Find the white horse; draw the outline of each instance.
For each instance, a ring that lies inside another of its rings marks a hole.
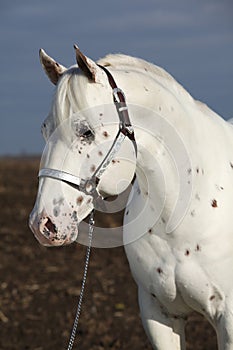
[[[233,192],[233,127],[203,104],[195,100],[166,72],[161,68],[139,59],[123,55],[110,55],[100,60],[97,64],[82,54],[76,45],[77,66],[66,69],[41,50],[40,55],[42,66],[52,82],[57,86],[50,114],[43,124],[42,131],[49,145],[42,161],[38,195],[35,205],[30,217],[30,226],[39,242],[45,245],[59,245],[71,243],[77,239],[79,223],[91,213],[95,204],[94,194],[100,198],[119,194],[128,187],[136,173],[131,195],[125,211],[123,233],[125,249],[132,273],[138,286],[139,303],[143,325],[154,349],[161,350],[185,349],[184,325],[188,314],[194,310],[204,315],[216,330],[219,350],[233,350],[233,235],[232,214]],[[120,127],[126,126],[122,133],[118,133],[120,115],[127,112],[128,105],[129,114],[123,116]],[[93,178],[93,174],[98,175],[96,183],[84,181]],[[126,103],[122,93],[116,86],[122,89],[126,97]],[[109,159],[109,151],[113,143],[112,152]]]

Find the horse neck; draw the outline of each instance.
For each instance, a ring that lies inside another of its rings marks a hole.
[[[133,199],[129,199],[128,207],[126,211],[124,231],[134,240],[136,227],[140,232],[144,232],[155,225],[155,221],[148,222],[153,217],[161,218],[157,222],[161,229],[170,232],[177,227],[186,213],[193,198],[191,194],[195,193],[198,182],[193,179],[194,172],[204,172],[210,176],[215,173],[216,178],[221,178],[221,167],[216,168],[216,164],[229,165],[229,159],[233,158],[229,153],[233,146],[233,130],[225,121],[203,104],[194,100],[174,79],[163,76],[129,69],[125,74],[123,70],[116,72],[116,81],[126,94],[130,118],[135,130],[135,136],[138,147],[137,167],[136,172],[138,182],[134,184]],[[205,177],[203,185],[206,189],[209,185],[209,177]],[[144,221],[146,227],[141,227]],[[139,213],[143,212],[144,217]],[[131,220],[132,224],[127,224]]]
[[[203,112],[200,112],[195,101],[174,79],[154,74],[147,74],[140,72],[131,72],[133,73],[122,74],[117,77],[120,86],[126,94],[130,117],[135,130],[135,136],[138,148],[137,165],[136,173],[138,184],[135,184],[135,194],[133,200],[129,205],[131,211],[144,205],[139,203],[147,203],[145,213],[146,217],[162,217],[161,227],[166,224],[167,230],[176,227],[181,219],[180,215],[188,206],[191,194],[190,170],[192,167],[192,160],[190,157],[196,141],[195,135],[198,134],[198,124],[201,126],[206,118]],[[130,227],[126,229],[130,232]]]
[[[135,191],[141,195],[134,197],[131,207],[138,201],[148,200],[147,210],[144,215],[152,216],[161,211],[167,230],[174,229],[179,223],[189,206],[193,189],[196,185],[192,178],[194,169],[199,171],[205,168],[206,173],[216,173],[216,156],[219,163],[229,164],[229,142],[233,145],[232,129],[225,121],[203,104],[194,100],[179,84],[171,79],[170,86],[167,80],[150,76],[140,79],[138,73],[135,80],[128,78],[128,86],[125,80],[123,88],[130,103],[130,117],[135,129],[135,136],[138,147],[137,175],[139,188]],[[135,88],[130,90],[130,84]],[[218,170],[220,176],[221,171],[220,166]],[[221,143],[221,149],[218,148]]]
[[[172,78],[168,78],[160,75],[146,74],[138,71],[130,73],[123,73],[117,77],[119,84],[126,94],[129,110],[130,117],[135,129],[135,135],[138,148],[137,174],[140,190],[145,193],[149,192],[151,202],[156,202],[160,208],[166,197],[166,211],[171,211],[177,198],[177,194],[180,186],[179,179],[180,174],[176,166],[183,162],[179,157],[179,153],[182,153],[187,136],[187,134],[189,138],[192,127],[192,118],[191,121],[187,109],[192,109],[194,103],[192,97]],[[188,163],[186,152],[183,159]],[[148,192],[148,184],[150,188]]]

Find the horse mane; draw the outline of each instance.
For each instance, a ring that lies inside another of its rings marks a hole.
[[[137,71],[143,71],[150,75],[163,80],[163,83],[168,86],[169,85],[174,84],[178,85],[186,92],[180,84],[174,79],[172,75],[167,72],[167,71],[160,67],[143,59],[130,56],[122,54],[110,54],[104,57],[99,60],[98,59],[98,64],[102,65],[106,67],[112,67],[114,68],[123,70],[129,68],[132,70]]]
[[[112,67],[118,69],[125,69],[129,68],[130,70],[139,71],[146,71],[148,75],[155,79],[169,91],[177,95],[182,96],[190,102],[195,104],[196,108],[206,115],[212,118],[218,116],[217,114],[204,103],[201,101],[194,99],[186,89],[169,73],[161,67],[147,61],[143,59],[130,56],[122,54],[110,54],[98,60],[98,63],[104,66],[108,67]]]
[[[173,78],[174,77],[162,68],[154,64],[139,58],[122,54],[109,54],[102,58],[96,62],[101,65],[117,71],[137,72],[146,74],[149,77],[162,86],[179,100],[183,100],[183,103],[188,103],[195,104],[197,109],[212,117],[217,114],[203,103],[194,99],[182,85]],[[58,124],[69,116],[72,106],[77,105],[76,92],[81,86],[76,85],[81,83],[75,78],[77,70],[77,66],[72,66],[67,71],[62,78],[59,84],[54,98],[53,111],[57,117],[57,122]]]
[[[186,96],[189,100],[193,100],[192,96],[189,93],[171,74],[161,67],[147,61],[143,59],[135,57],[122,54],[110,54],[102,58],[97,63],[107,67],[112,67],[116,69],[123,70],[127,70],[127,68],[132,71],[145,72],[153,79],[158,82],[168,90],[172,91],[176,94],[182,94]]]

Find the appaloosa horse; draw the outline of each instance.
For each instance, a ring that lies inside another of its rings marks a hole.
[[[194,310],[204,315],[216,330],[219,350],[233,350],[233,236],[232,213],[233,191],[233,126],[225,121],[205,105],[195,100],[164,70],[143,60],[123,55],[109,55],[96,63],[87,57],[75,46],[78,65],[66,69],[41,50],[40,55],[42,66],[52,82],[57,86],[50,113],[42,127],[43,134],[47,142],[41,165],[38,196],[30,218],[30,226],[39,242],[47,246],[68,244],[77,240],[79,225],[92,211],[95,206],[101,207],[101,201],[108,207],[104,199],[122,192],[132,183],[132,188],[124,214],[123,237],[125,249],[133,276],[138,286],[139,301],[142,321],[153,348],[159,350],[185,349],[184,325],[187,315]],[[108,242],[102,242],[98,246],[108,246]]]

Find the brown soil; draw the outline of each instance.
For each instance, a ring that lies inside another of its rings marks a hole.
[[[71,328],[73,323],[82,277],[86,247],[76,244],[66,247],[49,249],[39,245],[27,225],[28,216],[33,206],[36,194],[38,159],[1,159],[0,164],[0,206],[1,210],[0,225],[0,350],[19,350],[53,350],[66,349]],[[131,276],[126,258],[122,247],[111,249],[93,249],[83,305],[79,327],[78,342],[78,348],[76,342],[74,349],[90,349],[95,350],[108,349],[141,350],[152,349],[147,339],[141,324],[137,302],[137,292],[135,284]],[[216,350],[216,339],[213,329],[198,314],[192,314],[187,325],[187,350]]]

